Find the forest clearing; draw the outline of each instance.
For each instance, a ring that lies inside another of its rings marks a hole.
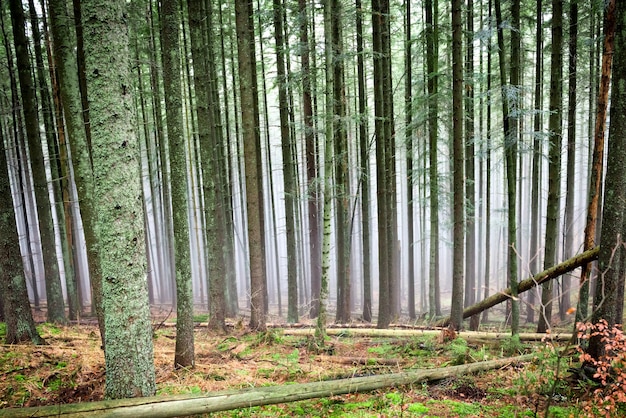
[[[154,353],[157,387],[156,398],[166,400],[205,396],[215,396],[226,390],[254,391],[283,387],[288,392],[294,384],[312,382],[340,382],[347,386],[355,379],[390,376],[413,370],[444,370],[448,367],[504,359],[504,363],[476,373],[460,373],[442,378],[426,378],[411,384],[394,384],[372,391],[317,397],[289,403],[272,400],[273,405],[245,407],[209,414],[216,417],[299,416],[338,416],[353,417],[402,416],[448,417],[597,416],[587,408],[598,403],[592,396],[591,381],[581,385],[570,372],[578,366],[576,350],[569,345],[569,338],[560,338],[555,329],[553,339],[513,342],[506,332],[500,334],[502,323],[493,321],[483,326],[480,333],[463,333],[461,337],[445,340],[445,332],[404,324],[393,324],[388,330],[377,330],[355,323],[353,328],[329,327],[327,342],[323,350],[315,349],[314,340],[305,334],[311,327],[304,323],[297,326],[271,327],[265,333],[249,333],[242,322],[229,323],[230,334],[219,335],[206,330],[206,314],[196,315],[195,339],[196,361],[194,368],[173,369],[171,360],[175,347],[175,329],[173,320],[161,311],[159,315],[153,315]],[[48,345],[1,346],[0,351],[0,416],[31,416],[38,407],[100,401],[104,399],[105,369],[97,326],[88,322],[80,325],[58,326],[44,322],[37,327]],[[175,415],[157,415],[158,407],[147,416],[183,416],[189,413],[181,406],[174,409]],[[570,322],[559,325],[563,332],[571,332]],[[522,361],[515,359],[522,354],[531,354]],[[217,405],[222,409],[226,404],[222,398]],[[117,401],[130,405],[132,400]],[[148,398],[137,398],[137,404]]]

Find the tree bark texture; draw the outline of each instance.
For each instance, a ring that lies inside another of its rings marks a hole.
[[[146,258],[144,242],[144,219],[141,195],[138,143],[131,90],[130,53],[128,47],[128,30],[126,1],[87,0],[82,3],[87,81],[93,147],[94,203],[98,208],[96,228],[102,271],[102,288],[106,338],[105,343],[106,382],[105,395],[108,399],[154,395],[156,389],[151,327],[146,278]]]
[[[91,148],[87,136],[83,116],[83,110],[78,73],[78,67],[73,45],[73,25],[67,10],[68,5],[66,0],[50,0],[49,4],[51,29],[53,37],[55,63],[58,74],[61,98],[72,158],[72,164],[79,201],[79,205],[87,251],[87,256],[90,282],[93,290],[93,298],[92,302],[97,316],[103,344],[105,336],[101,289],[101,269],[95,227],[95,213],[93,203],[93,188],[94,184],[91,155]]]
[[[181,23],[178,0],[164,0],[161,7],[163,79],[165,98],[167,131],[168,135],[172,208],[174,243],[174,256],[176,292],[176,341],[174,367],[189,367],[194,365],[193,304],[190,249],[190,242],[188,214],[188,173],[186,161],[186,142],[183,125],[182,100],[179,30]]]

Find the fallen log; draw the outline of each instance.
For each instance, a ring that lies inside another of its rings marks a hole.
[[[339,356],[321,355],[315,360],[322,362],[335,363],[345,365],[355,365],[378,366],[398,366],[405,362],[403,359],[393,358],[386,358],[364,357],[349,357]]]
[[[19,418],[32,417],[88,417],[92,416],[105,417],[131,417],[136,418],[147,417],[160,418],[209,413],[234,409],[304,400],[308,399],[372,391],[388,387],[394,387],[494,369],[521,362],[529,361],[535,356],[531,354],[522,356],[434,369],[420,369],[398,373],[316,382],[225,391],[202,395],[183,395],[164,397],[153,397],[104,401],[74,404],[13,409],[0,409],[0,417],[7,416]]]
[[[331,336],[386,338],[417,337],[420,336],[439,336],[441,333],[441,329],[379,329],[375,328],[363,329],[359,328],[355,329],[351,328],[329,328],[326,333]],[[510,333],[506,332],[493,332],[463,331],[457,333],[458,337],[462,338],[469,342],[496,341],[510,338]],[[299,336],[313,336],[315,331],[312,327],[308,329],[287,329],[283,330],[284,335]],[[547,336],[545,333],[519,333],[520,340],[529,342],[536,341],[540,341]],[[571,333],[555,333],[550,335],[550,339],[554,341],[567,341],[571,339]]]
[[[522,293],[540,284],[558,277],[598,258],[599,250],[598,246],[575,256],[532,277],[519,282],[518,287],[518,293]],[[463,314],[463,318],[465,319],[478,314],[498,304],[510,299],[511,295],[510,287],[491,296],[476,304],[464,309]],[[450,318],[448,317],[437,322],[434,326],[441,327],[449,326]]]

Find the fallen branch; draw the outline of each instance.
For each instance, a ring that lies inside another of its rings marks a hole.
[[[396,387],[425,381],[438,380],[454,376],[499,368],[512,364],[532,360],[533,354],[516,357],[434,369],[420,369],[399,373],[361,377],[328,381],[224,391],[201,396],[195,395],[186,395],[115,400],[76,404],[15,409],[0,409],[0,416],[23,417],[87,417],[92,416],[105,417],[109,416],[138,418],[145,417],[161,418],[200,414],[288,402],[353,393],[366,392],[389,387]]]
[[[519,282],[518,287],[518,293],[522,293],[545,282],[560,276],[596,259],[599,253],[599,246],[575,256],[532,277]],[[505,290],[497,293],[472,306],[465,308],[463,312],[464,319],[478,314],[498,304],[510,299],[511,295],[510,287]],[[437,322],[434,326],[441,327],[449,326],[450,318],[448,317]]]

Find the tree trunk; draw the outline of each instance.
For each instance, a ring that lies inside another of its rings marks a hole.
[[[270,135],[270,120],[269,113],[267,79],[265,58],[261,58],[260,63],[261,94],[263,107],[263,138],[266,151],[265,156],[265,162],[268,172],[266,179],[267,188],[269,195],[268,203],[270,212],[268,230],[272,232],[270,237],[265,238],[271,241],[271,249],[269,252],[271,260],[271,266],[268,266],[267,276],[275,276],[275,284],[270,281],[268,292],[269,299],[266,303],[274,302],[276,297],[278,305],[278,314],[281,318],[283,314],[282,300],[281,275],[280,251],[278,245],[278,229],[276,203],[276,198],[274,190],[274,174],[272,169],[272,157]],[[264,48],[265,39],[263,31],[259,31],[259,53],[261,57],[265,57]],[[257,23],[261,28],[262,24],[260,12],[257,16]],[[257,7],[260,11],[261,7],[260,0],[256,0]]]
[[[585,230],[584,249],[592,248],[596,243],[599,221],[602,193],[604,150],[604,144],[611,76],[615,34],[617,22],[616,15],[616,0],[610,0],[607,4],[604,16],[604,40],[600,84],[597,99],[597,108],[594,133],[593,159],[591,169],[587,214]],[[579,298],[576,316],[576,322],[588,320],[589,285],[592,269],[591,263],[582,267],[580,279]]]
[[[167,139],[163,122],[161,82],[162,78],[159,62],[160,39],[158,10],[154,13],[152,0],[150,2],[147,16],[150,21],[151,33],[149,40],[151,56],[151,80],[154,118],[156,123],[155,148],[155,175],[159,178],[158,189],[159,223],[160,247],[162,264],[159,278],[161,282],[162,291],[167,297],[163,296],[162,300],[175,304],[175,268],[173,264],[174,258],[174,243],[172,223],[169,163],[167,156]]]
[[[473,10],[473,0],[468,0],[466,16],[467,15],[465,39],[466,52],[464,89],[465,95],[465,127],[464,138],[465,144],[466,204],[466,235],[465,262],[465,281],[464,306],[469,306],[476,302],[476,217],[477,219],[475,189],[475,120],[474,92],[476,87],[474,77],[474,58],[473,43],[474,39]],[[469,325],[473,328],[478,325],[478,320]]]
[[[312,78],[316,74],[311,70],[308,28],[309,21],[308,16],[309,4],[308,0],[298,0],[298,6],[299,10],[301,59],[302,85],[302,101],[304,124],[305,147],[307,178],[308,222],[309,238],[311,297],[310,318],[316,318],[319,312],[319,297],[321,282],[321,269],[320,210],[318,178],[318,173],[316,160],[317,148],[317,136],[315,130],[313,116],[312,87]]]
[[[263,190],[260,183],[262,177],[259,126],[258,97],[255,50],[254,45],[254,32],[252,2],[247,0],[236,0],[235,4],[240,88],[242,128],[243,132],[246,190],[246,202],[248,226],[251,297],[251,310],[250,329],[260,331],[265,330],[266,314],[266,297],[265,256]]]
[[[543,13],[542,0],[537,0],[536,13],[536,31],[535,38],[536,42],[535,63],[534,115],[533,120],[533,138],[532,171],[531,176],[532,180],[531,203],[531,226],[529,250],[530,263],[529,266],[531,273],[537,271],[540,265],[539,240],[540,212],[539,205],[539,196],[541,184],[542,160],[543,160],[542,145],[542,121],[543,83],[543,32],[542,25]],[[526,322],[531,323],[535,322],[535,305],[538,294],[538,289],[529,293],[527,300]]]
[[[183,106],[181,80],[179,30],[181,22],[178,0],[165,0],[161,7],[163,80],[165,97],[171,180],[170,188],[171,192],[174,241],[174,255],[176,294],[176,342],[174,368],[194,366],[193,304],[188,213],[188,182],[186,158],[186,140],[184,135],[182,105]]]
[[[39,129],[38,107],[31,75],[32,71],[28,50],[28,41],[25,31],[25,17],[21,1],[17,0],[9,1],[11,15],[21,96],[23,104],[23,110],[30,157],[42,246],[42,252],[44,261],[47,305],[47,321],[57,323],[66,323],[65,309],[56,253],[55,237],[48,186],[46,177],[44,157]]]
[[[0,127],[0,253],[0,296],[2,300],[4,321],[6,322],[5,344],[15,344],[23,342],[30,342],[43,345],[44,341],[39,335],[35,327],[28,295],[19,243],[14,206],[10,186],[6,150],[6,143],[2,127]]]
[[[280,130],[281,138],[281,146],[283,162],[283,173],[285,204],[285,214],[287,249],[287,261],[288,305],[287,322],[292,323],[298,322],[298,290],[297,281],[298,277],[295,226],[295,199],[296,189],[295,184],[293,146],[289,123],[289,106],[287,94],[287,76],[285,68],[285,48],[283,22],[283,11],[284,5],[282,0],[273,0],[274,23],[277,61],[277,81],[279,93]]]
[[[552,23],[552,32],[550,98],[550,110],[549,123],[550,137],[549,146],[548,193],[546,219],[545,242],[544,269],[548,269],[555,264],[557,253],[557,234],[560,203],[560,198],[562,123],[562,56],[563,0],[552,0],[552,7],[553,18]],[[553,299],[552,282],[546,282],[542,288],[541,308],[537,332],[544,332],[550,327]]]
[[[53,199],[56,209],[56,217],[58,221],[58,233],[61,246],[61,250],[69,309],[69,318],[76,320],[78,311],[78,296],[76,292],[76,280],[70,251],[68,245],[68,236],[65,231],[65,215],[61,185],[65,178],[62,174],[58,143],[53,116],[52,103],[45,72],[41,41],[41,33],[39,29],[39,21],[33,0],[28,0],[29,12],[34,48],[36,68],[35,74],[37,82],[43,118],[51,179],[51,184],[53,192]],[[47,28],[44,14],[43,25],[44,32]]]
[[[518,231],[517,200],[517,167],[520,117],[522,101],[521,96],[521,37],[520,0],[513,0],[511,4],[512,25],[511,36],[510,91],[507,96],[511,98],[508,106],[509,132],[505,132],[505,154],[507,177],[508,229],[508,279],[511,292],[511,334],[516,336],[519,332],[519,301],[517,288],[518,284],[518,261],[519,253],[517,235]]]
[[[378,206],[379,274],[379,311],[377,327],[386,328],[394,317],[399,316],[399,287],[397,243],[397,225],[396,200],[395,138],[393,134],[393,113],[390,36],[390,5],[388,0],[372,0],[372,15],[375,115],[376,158]]]
[[[72,159],[72,163],[80,205],[79,205],[87,251],[87,258],[89,273],[89,277],[93,291],[92,304],[97,315],[102,339],[104,345],[105,332],[104,327],[104,314],[102,310],[102,275],[95,228],[95,214],[93,198],[93,190],[94,184],[91,148],[86,132],[76,57],[74,52],[71,20],[67,12],[67,0],[50,0],[49,4],[51,29],[54,40],[54,56],[59,79],[60,90]]]
[[[574,226],[576,167],[576,97],[577,75],[577,37],[578,29],[578,5],[577,0],[570,0],[569,19],[569,48],[568,79],[568,111],[567,134],[567,160],[565,217],[563,226],[565,230],[564,257],[568,258],[574,253]],[[561,321],[565,320],[567,313],[571,306],[571,275],[567,274],[562,277],[561,302],[559,308],[559,314]]]
[[[357,67],[358,89],[358,128],[360,167],[361,201],[362,254],[363,262],[363,321],[372,322],[371,261],[371,251],[370,194],[370,148],[368,134],[367,100],[363,40],[363,13],[361,0],[355,0],[356,16]]]
[[[415,255],[414,236],[413,191],[413,178],[414,174],[413,165],[413,131],[412,124],[413,120],[412,103],[412,61],[411,16],[411,4],[410,0],[404,0],[405,26],[405,110],[406,165],[407,199],[407,220],[408,242],[408,309],[410,319],[416,319],[415,306]]]
[[[28,224],[29,212],[32,208],[31,199],[27,199],[26,195],[26,191],[32,189],[28,186],[30,183],[30,176],[26,176],[23,169],[20,154],[25,154],[23,143],[23,128],[21,106],[19,102],[18,93],[17,81],[14,76],[12,50],[9,44],[9,37],[5,28],[4,15],[4,9],[0,8],[0,25],[2,32],[9,76],[9,80],[11,95],[11,105],[5,104],[4,111],[11,114],[12,122],[12,132],[13,144],[6,148],[8,163],[15,167],[15,182],[17,185],[19,200],[15,206],[22,209],[16,213],[19,219],[23,219],[24,224],[24,238],[26,250],[23,255],[25,259],[24,271],[27,282],[30,280],[33,293],[34,308],[38,311],[40,310],[40,303],[39,292],[34,265],[34,257],[31,245],[31,229]]]
[[[618,305],[624,303],[624,293],[618,288],[624,284],[620,275],[622,264],[626,262],[623,249],[624,243],[624,202],[626,198],[626,173],[624,169],[626,162],[626,138],[623,134],[626,127],[626,28],[624,24],[626,17],[626,8],[616,7],[616,24],[612,78],[611,104],[606,177],[600,252],[598,259],[599,273],[595,289],[593,304],[592,323],[596,324],[601,320],[605,320],[611,332],[614,325],[622,323],[622,318],[617,317],[618,312],[622,312]],[[601,335],[591,335],[587,352],[597,360],[605,353],[607,343]]]
[[[211,69],[208,64],[210,57],[210,48],[206,34],[208,27],[204,21],[206,17],[211,15],[203,6],[203,1],[192,0],[188,2],[190,21],[190,33],[194,72],[194,82],[196,97],[196,106],[202,175],[202,181],[204,189],[204,206],[208,263],[210,314],[209,328],[222,331],[226,330],[225,319],[225,282],[224,235],[218,232],[219,225],[224,223],[225,216],[222,201],[223,186],[219,171],[218,160],[220,143],[215,132],[217,123],[213,113],[211,95]]]
[[[332,0],[331,4],[332,12],[332,56],[333,78],[333,129],[335,188],[336,237],[337,259],[337,302],[336,323],[349,323],[351,314],[350,309],[350,260],[352,223],[350,217],[350,189],[348,171],[349,158],[347,125],[345,121],[346,117],[346,99],[344,73],[343,46],[343,36],[341,27],[344,23],[342,5],[339,0]]]
[[[439,276],[439,204],[438,139],[438,66],[438,5],[438,0],[425,0],[426,28],[426,44],[428,84],[428,124],[430,197],[429,201],[430,211],[430,238],[429,283],[429,317],[441,316]]]
[[[484,286],[483,297],[485,299],[489,296],[490,290],[490,283],[491,273],[490,269],[491,259],[491,208],[492,206],[491,201],[492,197],[491,188],[492,179],[491,174],[491,126],[492,122],[491,117],[492,101],[488,99],[486,111],[486,142],[485,140],[486,155],[485,170],[486,168],[485,201],[485,244],[484,248],[485,256]],[[486,91],[491,93],[492,69],[492,42],[490,37],[487,41],[487,60]],[[488,18],[491,23],[492,20],[492,0],[488,1]],[[482,322],[488,321],[488,311],[484,311],[482,315]]]
[[[226,149],[223,157],[227,160],[222,169],[227,170],[227,174],[222,180],[227,193],[224,193],[226,223],[224,224],[226,240],[225,259],[227,275],[226,316],[235,317],[238,313],[239,308],[238,304],[237,279],[235,260],[235,230],[233,200],[233,185],[235,181],[232,153],[233,148],[232,143],[233,134],[231,128],[229,113],[229,84],[227,83],[226,66],[226,59],[227,51],[225,45],[225,38],[227,38],[224,28],[223,12],[221,7],[218,7],[219,22],[220,32],[219,32],[221,59],[222,85],[222,93],[225,112],[224,116],[226,141],[225,142]],[[234,74],[232,74],[233,80],[231,87],[234,95],[235,87],[235,83]],[[233,98],[234,107],[236,108],[236,98]],[[238,124],[235,120],[235,131],[237,131]],[[237,142],[237,135],[235,134],[235,141]],[[231,52],[232,50],[232,40],[231,42]],[[232,34],[231,30],[228,34]]]
[[[86,67],[93,146],[94,190],[94,204],[98,207],[97,230],[103,281],[102,286],[106,333],[105,348],[105,361],[107,373],[105,396],[111,398],[149,396],[155,393],[155,373],[153,359],[152,333],[145,274],[146,263],[139,169],[137,139],[132,102],[126,2],[87,0],[82,3],[84,24]]]
[[[332,195],[332,167],[333,121],[333,102],[334,98],[332,62],[333,55],[332,48],[332,6],[329,0],[323,3],[325,71],[325,136],[324,153],[323,202],[322,249],[321,282],[319,304],[319,310],[316,323],[315,336],[317,345],[321,347],[325,345],[327,313],[327,308],[329,293],[331,227]]]
[[[452,5],[452,59],[453,63],[452,76],[453,95],[452,99],[453,135],[453,260],[452,294],[451,319],[450,324],[456,330],[461,330],[463,323],[464,252],[465,208],[464,156],[463,123],[464,116],[463,107],[463,68],[462,45],[462,0],[453,0]]]

